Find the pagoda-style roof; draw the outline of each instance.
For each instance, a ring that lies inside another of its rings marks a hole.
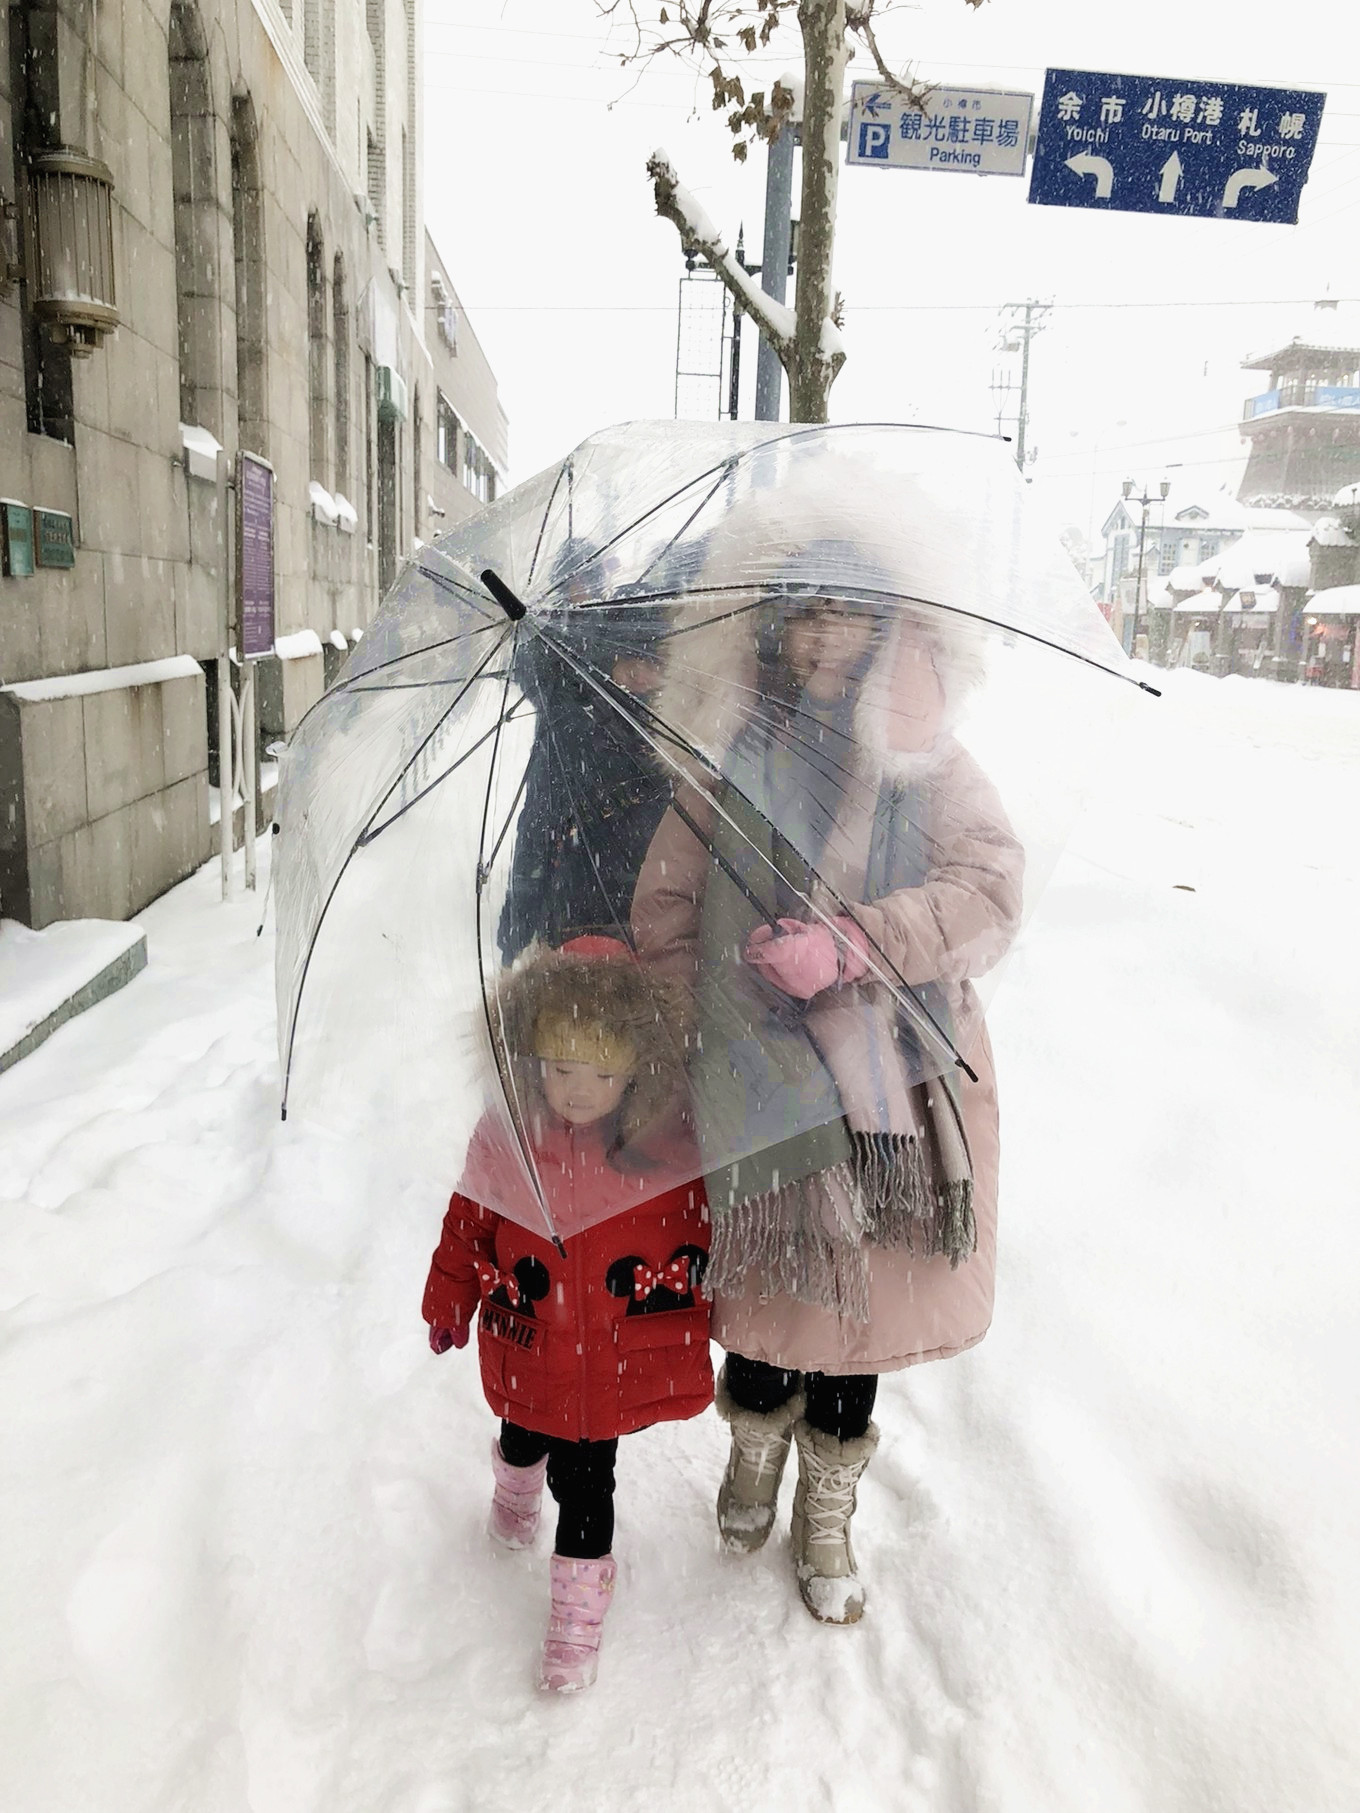
[[[1280,374],[1301,372],[1317,374],[1325,370],[1334,370],[1340,374],[1348,373],[1360,366],[1360,346],[1325,345],[1296,338],[1283,348],[1243,361],[1243,369],[1267,371]]]

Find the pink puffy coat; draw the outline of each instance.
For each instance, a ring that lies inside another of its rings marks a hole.
[[[827,877],[908,985],[940,984],[977,1082],[954,1072],[972,1168],[978,1243],[973,1256],[952,1270],[947,1258],[879,1248],[869,1253],[869,1320],[862,1324],[786,1295],[715,1295],[712,1333],[725,1348],[781,1367],[842,1373],[887,1371],[961,1352],[983,1338],[991,1320],[994,1284],[999,1143],[997,1096],[991,1050],[969,978],[992,967],[1013,937],[1020,913],[1023,857],[991,782],[948,729],[948,684],[930,687],[913,749],[891,749],[895,735],[873,703],[903,670],[889,650],[855,711],[857,740],[867,768],[828,845],[837,872]],[[697,977],[702,908],[713,859],[674,809],[663,819],[640,874],[633,907],[634,933],[642,957],[692,981]],[[861,895],[877,785],[928,780],[930,865],[923,883],[866,902]],[[683,682],[663,692],[657,708],[667,721],[680,723],[712,759],[741,732],[754,693],[749,665],[730,647],[686,651],[695,669],[731,680],[686,697]],[[835,989],[810,1005],[848,1115],[852,1115],[868,1056],[850,1043],[835,1052],[838,1015]],[[677,802],[703,830],[713,810],[702,786],[681,788]],[[823,909],[839,911],[828,895]],[[910,1130],[905,1118],[891,1130]]]

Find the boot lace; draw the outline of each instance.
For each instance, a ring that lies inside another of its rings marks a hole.
[[[779,1433],[759,1433],[742,1430],[738,1435],[736,1444],[742,1464],[753,1469],[757,1483],[777,1470],[777,1460],[787,1449],[789,1436]]]
[[[825,1545],[843,1543],[847,1526],[855,1507],[855,1491],[861,1469],[851,1466],[839,1466],[814,1460],[809,1467],[810,1481],[804,1505],[809,1544]]]

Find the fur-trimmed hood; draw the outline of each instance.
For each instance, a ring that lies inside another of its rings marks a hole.
[[[880,628],[857,687],[852,723],[857,757],[867,778],[909,781],[927,773],[953,749],[952,733],[986,674],[983,635],[969,620],[926,606],[894,602],[871,605],[859,598],[880,619]],[[767,712],[772,674],[760,648],[796,599],[751,592],[690,597],[676,610],[676,626],[684,632],[668,639],[663,681],[650,703],[658,718],[684,735],[713,767],[721,767],[757,711]],[[705,763],[672,751],[696,785],[712,784]]]
[[[618,1111],[616,1150],[631,1153],[674,1117],[685,1093],[684,1034],[693,1013],[686,987],[641,965],[621,943],[610,953],[555,950],[534,943],[499,980],[494,993],[491,1019],[497,1045],[523,1102],[543,1106],[536,1032],[541,1022],[574,1022],[602,1028],[615,1042],[624,1042],[633,1049],[632,1079]],[[581,940],[577,944],[605,945],[613,940]]]

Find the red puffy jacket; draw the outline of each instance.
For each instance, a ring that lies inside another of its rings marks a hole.
[[[713,1400],[708,1304],[697,1288],[709,1246],[709,1223],[702,1179],[671,1186],[639,1203],[639,1177],[622,1175],[607,1162],[601,1133],[556,1122],[535,1140],[534,1154],[549,1202],[569,1228],[583,1220],[582,1198],[588,1191],[593,1215],[617,1199],[620,1211],[567,1236],[565,1257],[547,1240],[460,1193],[453,1194],[425,1288],[423,1315],[431,1327],[464,1328],[477,1316],[482,1384],[494,1413],[530,1430],[572,1440],[609,1440],[659,1421],[692,1418]],[[463,1183],[506,1177],[507,1190],[518,1194],[522,1164],[499,1131],[485,1120],[472,1137]],[[671,1164],[667,1178],[686,1168]]]

